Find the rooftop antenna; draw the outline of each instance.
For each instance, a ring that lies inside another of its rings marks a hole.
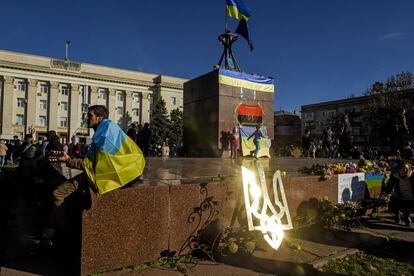
[[[68,56],[69,46],[70,45],[73,43],[70,41],[66,41],[65,46],[65,60],[69,60]]]

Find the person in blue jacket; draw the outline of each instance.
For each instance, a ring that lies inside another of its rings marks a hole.
[[[264,136],[261,130],[262,124],[263,123],[258,123],[256,127],[255,133],[254,131],[248,138],[249,141],[253,136],[253,141],[255,146],[255,150],[254,157],[257,158],[258,158],[258,153],[260,149],[261,139],[266,138],[265,134]]]

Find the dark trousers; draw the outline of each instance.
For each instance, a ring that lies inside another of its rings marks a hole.
[[[82,210],[88,207],[90,199],[87,176],[84,172],[74,178],[58,186],[53,192],[53,207],[51,221],[52,226],[62,231],[67,232],[65,231],[72,232],[78,228],[81,221]]]
[[[403,220],[408,221],[411,212],[413,211],[414,207],[414,200],[406,200],[395,197],[392,197],[389,203],[389,211],[393,213],[397,216],[399,216],[399,212],[401,211],[403,215]]]

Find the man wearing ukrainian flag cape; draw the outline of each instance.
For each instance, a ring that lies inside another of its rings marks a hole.
[[[72,179],[68,180],[53,191],[54,210],[51,224],[58,228],[64,229],[70,227],[69,218],[69,214],[73,211],[73,207],[79,204],[79,200],[71,195],[90,186],[95,193],[100,195],[121,187],[136,180],[142,174],[145,164],[145,160],[141,151],[134,141],[130,138],[121,130],[119,126],[108,119],[108,110],[103,106],[100,105],[90,106],[88,112],[88,127],[93,128],[95,132],[92,138],[92,142],[83,160],[78,158],[71,158],[67,153],[63,153],[58,159],[60,161],[65,161],[68,167],[84,170],[85,172]]]
[[[92,143],[87,152],[83,161],[83,165],[89,181],[95,191],[99,194],[103,194],[123,186],[138,178],[142,174],[145,164],[145,160],[141,151],[134,141],[121,130],[119,126],[108,119],[98,116],[92,111],[94,107],[90,107],[88,115],[88,126],[94,128],[95,132],[92,138]]]

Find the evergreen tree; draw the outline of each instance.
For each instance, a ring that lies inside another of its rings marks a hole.
[[[157,101],[152,112],[150,123],[152,131],[152,139],[151,144],[154,146],[163,144],[163,142],[166,142],[169,135],[170,121],[168,117],[168,112],[166,108],[166,104],[160,95]]]
[[[170,148],[175,150],[176,149],[181,145],[183,138],[183,112],[181,111],[177,108],[177,109],[172,110],[170,114],[171,124],[170,130],[169,141]]]

